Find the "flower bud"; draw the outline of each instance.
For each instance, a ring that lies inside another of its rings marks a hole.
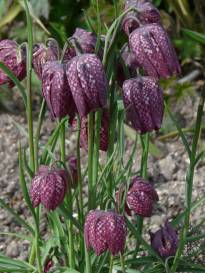
[[[41,202],[47,210],[53,210],[60,205],[64,198],[67,190],[68,181],[67,180],[68,175],[66,171],[61,169],[51,168],[50,170],[48,166],[41,166],[38,172],[32,180],[32,182],[30,190],[30,195],[33,207],[34,207],[38,206]]]
[[[125,11],[131,8],[132,7],[136,9],[138,11],[132,11],[127,14],[124,18],[122,25],[123,29],[128,36],[133,31],[137,28],[138,28],[140,24],[145,25],[145,24],[154,23],[160,23],[160,14],[158,9],[148,0],[127,0],[125,4]]]
[[[20,81],[24,79],[26,75],[26,55],[23,49],[19,47],[17,43],[15,41],[9,40],[1,40],[0,43],[0,62],[1,62],[11,70]],[[12,88],[14,85],[13,81],[0,69],[0,85],[5,84],[7,84]]]
[[[163,118],[163,108],[164,110],[163,101],[163,96],[162,91],[159,86],[158,82],[155,78],[151,77],[139,77],[137,78],[131,79],[124,82],[123,87],[123,99],[124,105],[126,109],[128,122],[129,120],[133,128],[138,131],[142,134],[155,130],[159,130],[161,126]]]
[[[74,57],[67,65],[66,71],[67,77],[72,94],[80,117],[86,116],[89,112],[97,110],[99,108],[104,108],[106,105],[106,81],[104,69],[102,64],[98,57],[94,54],[82,54],[82,55]]]
[[[175,255],[178,247],[178,238],[177,233],[168,222],[166,222],[164,227],[163,227],[159,230],[157,232],[153,233],[150,232],[151,244],[154,250],[162,257],[166,258]]]
[[[43,67],[48,61],[57,61],[58,57],[58,49],[55,42],[53,41],[49,41],[47,46],[41,43],[37,44],[34,45],[33,56],[32,63],[33,61],[33,67],[35,72],[40,80],[42,79],[42,75]]]
[[[76,109],[67,79],[65,71],[65,64],[62,64],[57,61],[52,61],[46,63],[43,68],[42,79],[42,92],[45,99],[48,107],[51,112],[53,118],[62,118],[68,115],[73,119],[76,111]]]
[[[134,210],[135,213],[141,216],[146,217],[150,217],[152,214],[153,207],[154,203],[158,201],[159,200],[158,195],[153,186],[147,181],[140,177],[135,177],[132,181],[126,196],[126,203],[130,210]]]
[[[97,42],[97,38],[95,34],[91,32],[89,32],[81,28],[76,28],[75,32],[72,37],[72,38],[76,39],[77,42],[82,50],[83,53],[89,53],[91,54],[95,52],[95,47]],[[72,47],[68,47],[64,55],[64,61],[66,60],[70,60],[74,57],[76,56],[76,52],[74,48]],[[70,43],[72,44],[73,42],[70,38]]]
[[[148,24],[133,31],[129,37],[129,44],[131,49],[135,55],[138,62],[144,69],[147,74],[154,77],[158,78],[162,77],[163,78],[167,78],[173,75],[180,73],[180,68],[178,60],[176,54],[169,38],[166,32],[161,25],[157,24]]]
[[[86,244],[87,249],[92,247],[98,256],[107,250],[109,250],[113,255],[117,255],[119,253],[124,251],[125,243],[127,232],[126,225],[123,216],[111,211],[106,212],[98,210],[90,211],[86,218],[84,228],[84,233]]]

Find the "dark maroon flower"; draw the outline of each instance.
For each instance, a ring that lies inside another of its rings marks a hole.
[[[11,40],[1,40],[0,43],[0,62],[4,63],[15,75],[20,81],[24,79],[26,75],[26,57],[25,50],[22,49],[24,48],[20,48],[16,42]],[[13,81],[0,69],[0,85],[4,84],[8,84],[11,87],[15,86],[14,85]]]
[[[104,211],[96,210],[94,211],[90,211],[86,218],[84,228],[84,233],[86,244],[86,246],[88,249],[92,247],[98,256],[107,250],[108,250],[113,254],[111,255],[116,255],[124,250],[127,231],[125,222],[123,216],[111,211],[106,212]]]
[[[84,54],[74,57],[68,64],[66,70],[67,77],[69,84],[79,115],[82,117],[86,116],[90,112],[96,110],[99,108],[104,108],[106,105],[106,81],[105,74],[102,63],[98,57],[94,54]]]
[[[178,246],[178,238],[177,233],[168,222],[166,222],[164,227],[163,227],[159,230],[157,232],[153,233],[150,232],[151,244],[153,248],[160,256],[165,258],[170,256],[174,256],[176,253]]]
[[[30,195],[33,207],[37,207],[41,202],[48,210],[53,210],[58,206],[60,205],[64,198],[67,190],[68,180],[67,182],[68,175],[66,171],[61,169],[53,168],[49,169],[49,167],[47,166],[41,166],[38,172],[32,180],[32,182],[30,190]]]
[[[107,111],[103,111],[101,123],[100,136],[100,144],[99,146],[100,150],[105,151],[107,151],[108,147],[109,131],[109,115]],[[83,117],[81,120],[81,126],[80,139],[80,143],[81,147],[85,149],[87,152],[88,148],[88,122],[87,117]],[[77,128],[76,124],[76,120],[75,119],[72,125],[73,129],[76,130]]]
[[[147,74],[154,77],[161,78],[167,78],[175,74],[180,73],[180,66],[176,54],[169,38],[166,32],[161,25],[157,24],[148,24],[133,31],[129,37],[129,44],[131,49],[135,55],[138,62],[144,69]]]
[[[145,24],[154,23],[160,23],[161,18],[160,17],[160,13],[158,9],[148,0],[127,0],[125,4],[125,11],[132,7],[136,9],[138,11],[132,11],[127,14],[124,18],[122,25],[123,29],[128,36],[133,31],[137,28],[138,28],[140,24],[145,25]]]
[[[50,42],[49,40],[47,46],[42,43],[36,44],[34,45],[33,54],[33,58],[32,63],[33,61],[33,66],[34,70],[37,75],[39,79],[42,79],[42,75],[43,67],[48,61],[57,61],[58,57],[58,49],[56,43],[56,42],[51,40]]]
[[[70,89],[67,79],[65,71],[65,64],[60,63],[57,61],[51,61],[53,62],[48,62],[44,65],[43,69],[42,78],[42,92],[45,99],[47,103],[48,107],[51,112],[53,118],[62,118],[68,115],[70,116],[71,120],[73,119],[76,111],[76,107]]]
[[[95,52],[95,47],[97,42],[97,38],[95,34],[91,32],[89,32],[81,28],[76,28],[75,32],[72,37],[72,38],[76,39],[76,40],[80,47],[83,53],[90,53],[90,54]],[[74,47],[68,47],[64,55],[64,60],[70,60],[77,55]],[[69,43],[74,44],[73,40],[71,38]]]
[[[153,186],[147,181],[140,177],[135,177],[132,181],[126,196],[126,204],[130,210],[134,210],[135,213],[144,217],[150,217],[152,214],[153,206],[156,201],[158,201],[158,195]]]
[[[77,163],[77,158],[75,156],[71,156],[68,158],[69,166],[72,178],[72,182],[71,184],[74,189],[77,186],[78,182],[78,178]]]
[[[155,130],[159,130],[161,126],[163,118],[163,96],[162,91],[159,86],[158,82],[155,78],[151,77],[140,77],[131,79],[124,82],[123,87],[123,97],[124,105],[126,109],[128,122],[129,120],[133,128],[138,131],[142,134]]]

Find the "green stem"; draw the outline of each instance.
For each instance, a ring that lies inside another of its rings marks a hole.
[[[84,218],[83,205],[83,185],[81,169],[81,163],[80,156],[81,158],[80,151],[80,133],[81,123],[80,118],[81,117],[77,116],[78,127],[77,128],[77,172],[78,176],[79,190],[79,198],[80,202],[79,203],[80,211],[79,220],[82,225],[83,223]]]
[[[122,253],[120,253],[120,261],[122,269],[122,273],[126,273],[126,271],[124,261],[124,257]]]
[[[87,251],[86,243],[84,242],[85,255],[86,267],[86,273],[92,273],[91,261],[89,253],[88,249]]]
[[[195,168],[196,164],[195,164],[197,149],[198,144],[200,136],[201,126],[202,121],[204,104],[205,100],[205,86],[204,86],[202,91],[200,100],[198,108],[194,135],[192,144],[189,167],[187,171],[186,182],[186,198],[185,203],[186,209],[185,214],[184,225],[180,238],[179,246],[171,269],[171,273],[175,273],[177,269],[181,255],[182,255],[186,240],[189,229],[190,218],[192,199],[193,181]]]
[[[39,166],[38,162],[38,158],[39,142],[40,134],[42,125],[46,110],[46,103],[44,99],[43,100],[41,106],[41,107],[38,119],[37,127],[35,137],[34,145],[35,159],[35,165],[37,171]]]
[[[103,111],[99,110],[95,113],[96,118],[95,121],[95,131],[94,144],[93,159],[94,157],[93,164],[93,183],[95,184],[97,183],[98,175],[99,158],[99,154],[100,138],[100,132],[101,126],[102,112]]]
[[[114,259],[113,255],[110,255],[110,260],[109,273],[112,273],[113,271]]]
[[[92,209],[95,207],[94,202],[95,202],[94,198],[94,194],[93,175],[93,155],[94,129],[94,113],[92,112],[88,114],[88,210]]]
[[[27,56],[27,115],[28,125],[29,143],[30,163],[30,164],[32,171],[35,171],[35,164],[34,151],[33,132],[33,124],[32,105],[32,94],[31,83],[32,67],[32,63],[33,45],[33,41],[32,22],[29,11],[28,7],[27,0],[24,0],[27,22],[28,41]]]

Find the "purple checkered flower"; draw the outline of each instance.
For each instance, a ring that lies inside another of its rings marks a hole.
[[[126,225],[123,216],[120,215],[112,211],[107,212],[98,210],[90,211],[86,218],[84,228],[84,234],[86,243],[86,247],[89,249],[92,247],[98,256],[107,250],[109,250],[113,255],[117,255],[119,253],[124,251],[125,243],[127,232]]]
[[[75,32],[72,37],[72,38],[76,39],[76,40],[80,47],[83,53],[86,53],[91,54],[95,52],[95,47],[97,42],[97,38],[95,34],[91,32],[89,32],[81,28],[76,28]],[[64,61],[70,60],[77,55],[74,47],[68,47],[64,55]],[[72,39],[70,39],[70,43],[72,44],[74,43]]]
[[[147,74],[154,77],[158,78],[162,77],[163,78],[167,78],[173,75],[180,73],[180,66],[174,49],[168,36],[166,32],[161,25],[157,24],[149,24],[144,26],[137,29],[130,34],[129,39],[129,44],[131,49],[135,55],[137,61],[144,69]]]
[[[20,48],[18,44],[14,41],[10,40],[1,40],[0,43],[0,62],[4,63],[15,75],[20,81],[24,79],[26,75],[26,57],[25,50],[22,49],[24,48]],[[0,69],[0,85],[5,84],[7,84],[12,88],[14,85],[13,81]]]
[[[156,191],[152,185],[147,181],[140,177],[135,177],[132,181],[126,196],[126,204],[129,209],[132,210],[137,214],[144,217],[151,217],[154,203],[158,201],[158,195]]]
[[[94,111],[100,108],[104,108],[106,105],[106,79],[104,69],[102,64],[99,58],[94,54],[82,54],[82,55],[74,57],[67,65],[66,71],[67,77],[72,94],[79,114],[82,117],[86,116],[89,112]]]
[[[150,231],[151,244],[154,250],[162,257],[166,258],[175,255],[178,247],[178,238],[177,233],[168,222],[166,222],[164,227],[163,227],[154,233],[151,233]]]
[[[128,121],[130,121],[133,128],[138,131],[142,134],[155,130],[159,130],[161,126],[163,118],[163,96],[162,91],[159,86],[158,82],[155,78],[151,77],[139,77],[137,78],[131,79],[124,82],[123,87],[123,99],[125,108],[127,113],[127,117]]]
[[[158,9],[148,0],[127,0],[125,4],[125,11],[132,7],[136,9],[138,11],[132,11],[127,14],[124,18],[122,25],[122,27],[126,34],[129,36],[132,31],[133,31],[141,25],[143,25],[153,23],[160,23],[160,14]]]
[[[40,80],[42,79],[42,75],[43,67],[48,61],[57,61],[58,57],[58,49],[56,43],[57,42],[55,42],[51,40],[50,42],[49,40],[47,46],[41,43],[37,44],[34,45],[33,54],[33,60],[32,58],[33,66],[34,70]]]
[[[48,107],[51,112],[53,118],[62,118],[68,115],[70,116],[71,120],[73,119],[76,111],[76,107],[70,89],[67,79],[65,71],[65,64],[60,63],[57,61],[52,61],[46,63],[43,68],[42,79],[42,92],[45,99]]]
[[[41,166],[38,172],[32,180],[32,182],[30,190],[30,195],[33,207],[37,207],[41,202],[48,210],[53,210],[60,205],[64,198],[67,190],[68,180],[67,182],[68,175],[66,171],[61,169],[53,168],[49,169],[49,167],[47,166]]]

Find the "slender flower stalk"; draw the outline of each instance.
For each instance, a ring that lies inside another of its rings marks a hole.
[[[195,167],[196,167],[196,160],[197,148],[200,136],[201,127],[202,123],[203,111],[205,100],[205,86],[204,86],[201,93],[201,96],[198,108],[196,122],[194,133],[193,141],[192,143],[191,154],[189,159],[190,161],[189,166],[187,171],[185,188],[186,196],[185,205],[186,209],[185,212],[184,225],[180,238],[179,246],[171,269],[171,273],[175,273],[177,269],[179,262],[179,260],[183,252],[186,240],[187,234],[189,230],[190,218],[191,211],[192,197],[193,183]]]
[[[114,258],[114,257],[111,253],[110,258],[110,262],[109,269],[109,273],[112,273],[113,272]]]
[[[93,156],[94,138],[94,114],[92,111],[88,116],[88,210],[93,209],[95,206],[94,194],[93,175]]]

